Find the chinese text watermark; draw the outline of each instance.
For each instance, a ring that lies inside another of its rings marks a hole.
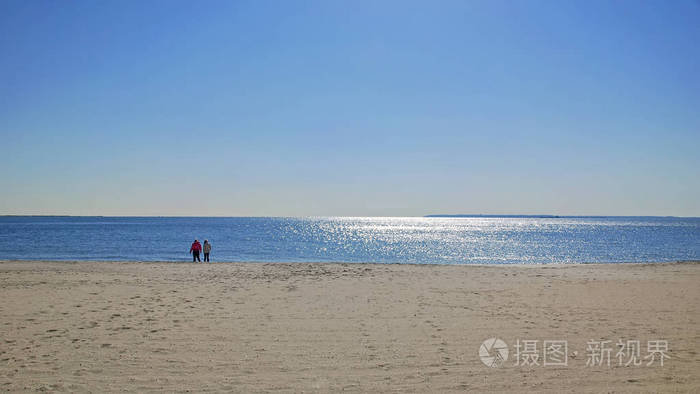
[[[551,366],[568,367],[570,360],[577,359],[578,351],[569,352],[568,340],[516,339],[512,353],[506,342],[497,338],[489,338],[482,343],[479,349],[479,357],[484,364],[490,367],[500,367],[506,364],[510,354],[513,354],[513,366]],[[604,366],[608,367],[619,366],[664,366],[664,361],[670,359],[669,353],[669,344],[667,340],[649,340],[644,343],[639,340],[591,340],[586,342],[585,357],[585,367]]]

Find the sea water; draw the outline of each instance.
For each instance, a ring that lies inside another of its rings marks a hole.
[[[580,263],[591,262],[657,262],[683,260],[700,260],[700,218],[645,217],[333,217],[284,218],[278,217],[78,217],[0,216],[0,259],[96,260],[107,261],[189,261],[189,247],[194,239],[208,239],[212,245],[212,261],[291,262],[354,262],[441,264]]]

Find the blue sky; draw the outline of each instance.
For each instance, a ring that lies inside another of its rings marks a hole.
[[[68,1],[0,1],[0,169],[0,214],[297,216],[307,215],[406,216],[443,213],[700,216],[700,3],[693,1],[310,1]]]

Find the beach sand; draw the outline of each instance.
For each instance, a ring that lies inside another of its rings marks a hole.
[[[432,266],[426,265],[229,263],[225,264],[67,262],[4,262],[0,262],[0,390],[115,391],[145,392],[152,391],[324,392],[329,391],[376,392],[526,391],[547,392],[700,392],[700,263],[507,266]],[[664,364],[618,366],[616,340],[640,340],[642,358],[648,355],[649,341],[669,341]],[[484,339],[499,337],[509,346],[510,356],[498,369],[485,366],[477,353]],[[543,340],[567,340],[567,366],[543,365]],[[611,340],[611,365],[587,366],[587,341]],[[539,365],[515,366],[515,341],[538,340]]]

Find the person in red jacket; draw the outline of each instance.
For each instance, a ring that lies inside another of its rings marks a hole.
[[[199,256],[202,249],[201,245],[198,240],[195,239],[191,246],[190,251],[193,257],[193,262],[197,261],[201,262],[200,258]]]

